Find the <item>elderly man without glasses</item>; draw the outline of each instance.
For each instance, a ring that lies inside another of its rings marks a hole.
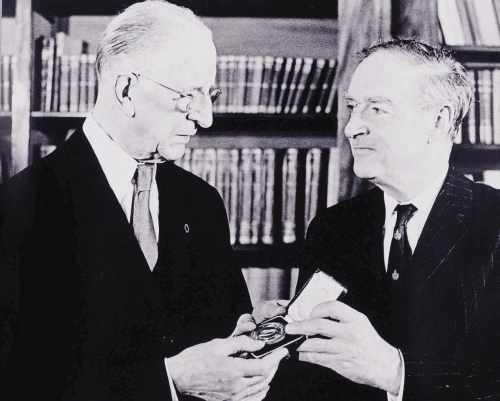
[[[393,40],[367,49],[351,80],[346,96],[349,118],[345,131],[353,153],[355,174],[372,182],[377,188],[323,211],[310,224],[307,236],[303,269],[299,285],[318,268],[333,276],[349,290],[343,301],[324,303],[316,307],[308,320],[288,325],[287,329],[290,334],[302,333],[312,336],[298,348],[302,381],[285,380],[287,369],[280,369],[275,381],[288,384],[272,388],[272,399],[385,400],[500,400],[500,193],[493,188],[467,180],[449,164],[453,140],[471,103],[472,89],[464,68],[445,51],[413,40]]]

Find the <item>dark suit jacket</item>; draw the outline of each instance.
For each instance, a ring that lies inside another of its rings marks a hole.
[[[299,283],[303,283],[315,268],[321,268],[341,282],[349,290],[345,302],[365,314],[381,336],[403,351],[406,370],[404,400],[447,400],[500,399],[500,192],[484,185],[472,183],[451,170],[437,197],[413,254],[411,267],[400,283],[404,291],[392,292],[383,261],[383,230],[385,211],[382,191],[376,189],[330,208],[319,215],[310,224],[306,241],[304,266]],[[386,400],[385,392],[349,383],[337,377],[328,390],[320,386],[311,392],[308,399],[322,398],[322,395],[342,393],[345,400]],[[393,313],[400,308],[406,312],[400,315]]]
[[[0,243],[0,399],[7,400],[5,389],[9,389],[14,400],[113,400],[162,401],[171,399],[163,359],[191,345],[230,334],[239,314],[250,311],[250,301],[240,270],[236,267],[229,242],[228,227],[224,206],[215,189],[171,163],[159,164],[156,177],[159,191],[159,260],[154,272],[150,271],[128,222],[104,175],[90,146],[83,134],[79,131],[51,155],[14,177],[5,188]]]

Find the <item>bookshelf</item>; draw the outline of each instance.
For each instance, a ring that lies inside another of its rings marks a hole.
[[[452,154],[452,161],[461,169],[467,173],[480,175],[484,170],[500,170],[500,107],[500,86],[493,81],[496,74],[500,75],[500,46],[490,46],[464,45],[462,46],[449,46],[457,59],[465,65],[468,70],[474,72],[473,78],[475,82],[475,99],[468,116],[464,122],[462,131],[463,137],[460,144],[455,144]],[[487,82],[482,75],[482,71],[488,72],[489,76]],[[481,135],[484,130],[486,137]]]
[[[201,131],[191,140],[190,149],[210,152],[214,149],[238,149],[240,159],[247,149],[273,149],[275,166],[272,211],[272,243],[264,244],[261,239],[254,243],[241,244],[241,234],[237,233],[234,245],[243,266],[290,268],[297,265],[299,251],[307,223],[304,219],[306,191],[304,185],[308,179],[305,163],[309,161],[308,151],[312,148],[320,150],[319,156],[322,171],[318,172],[316,179],[320,183],[314,200],[320,208],[327,204],[328,166],[335,147],[336,120],[333,113],[315,113],[314,104],[310,113],[261,112],[255,113],[230,112],[215,112],[213,127]],[[13,65],[13,82],[21,82],[12,85],[12,111],[2,112],[12,123],[12,131],[9,142],[9,175],[14,174],[39,157],[40,148],[61,144],[69,131],[79,126],[87,113],[82,111],[42,111],[38,89],[41,83],[39,36],[49,37],[60,29],[69,29],[68,38],[79,31],[89,35],[89,55],[95,50],[95,38],[112,16],[132,2],[124,0],[76,2],[52,0],[42,1],[16,0],[16,43],[13,51],[20,56],[21,63]],[[313,69],[318,59],[332,60],[335,56],[331,43],[332,52],[324,53],[325,41],[334,39],[328,37],[334,26],[325,35],[324,26],[332,23],[337,14],[336,4],[314,1],[300,8],[283,1],[271,2],[261,1],[261,8],[249,3],[236,6],[230,1],[220,0],[209,5],[203,1],[175,2],[189,7],[202,16],[214,33],[216,43],[223,42],[219,49],[219,54],[243,54],[249,57],[262,56],[283,57],[283,65],[288,58],[294,58],[293,65],[309,56],[313,59]],[[294,149],[295,172],[292,176],[296,186],[296,198],[292,209],[287,212],[294,216],[294,240],[287,244],[283,239],[283,198],[286,194],[287,182],[282,172],[289,148]],[[268,40],[262,45],[265,37],[275,37],[277,28],[298,44],[294,51],[282,39]],[[88,15],[95,16],[95,27],[88,28]],[[225,36],[240,35],[229,44]],[[252,41],[242,39],[257,31]],[[306,35],[314,35],[315,40],[308,39]],[[264,30],[255,30],[256,23]],[[275,23],[268,18],[278,18]],[[309,77],[304,84],[313,80]],[[308,21],[319,22],[311,25]],[[333,73],[329,79],[333,82]]]

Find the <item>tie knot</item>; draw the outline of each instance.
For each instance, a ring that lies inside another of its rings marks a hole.
[[[133,182],[136,187],[137,192],[146,191],[150,191],[152,183],[154,167],[154,164],[141,163],[137,165],[137,169],[135,173],[133,178]]]
[[[395,207],[396,214],[397,212],[396,223],[396,227],[399,227],[403,225],[406,225],[416,211],[418,209],[412,204],[400,204]]]

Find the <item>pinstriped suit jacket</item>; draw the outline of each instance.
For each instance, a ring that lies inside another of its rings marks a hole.
[[[500,192],[490,187],[471,182],[451,169],[437,197],[412,257],[412,265],[402,282],[404,297],[391,296],[383,260],[383,228],[385,213],[382,190],[376,189],[330,208],[319,214],[310,224],[305,247],[304,264],[299,283],[304,282],[316,268],[321,268],[343,283],[349,291],[345,302],[367,315],[381,336],[403,351],[406,370],[404,400],[470,400],[490,396],[500,400]],[[386,400],[384,392],[353,384],[334,376],[325,379],[325,373],[310,366],[308,370],[317,372],[317,385],[307,386],[307,399],[330,399],[336,395],[346,400]],[[400,321],[391,321],[391,308],[403,305],[406,312]],[[392,334],[394,325],[404,325],[408,334],[398,338]]]

